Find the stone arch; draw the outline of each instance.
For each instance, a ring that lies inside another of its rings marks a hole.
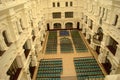
[[[61,29],[61,23],[55,23],[53,24],[54,28],[55,29]]]
[[[8,47],[10,46],[12,42],[13,42],[12,37],[7,27],[8,25],[3,23],[2,25],[3,27],[0,32],[0,34],[1,34],[4,41]]]
[[[72,22],[69,22],[65,23],[65,28],[68,29],[72,29],[73,27],[73,23]]]
[[[7,36],[7,31],[3,31],[2,34],[2,35],[7,46],[10,46],[9,43]]]

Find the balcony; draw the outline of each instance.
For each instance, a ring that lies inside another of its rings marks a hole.
[[[98,45],[102,44],[101,43],[101,41],[97,40],[99,39],[93,38],[93,42]]]
[[[27,58],[30,52],[30,49],[25,49],[24,52],[26,58]]]
[[[103,34],[99,33],[95,33],[93,36],[93,42],[98,45],[101,45],[101,41],[103,40]]]

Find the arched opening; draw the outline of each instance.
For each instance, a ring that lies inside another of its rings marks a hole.
[[[15,58],[15,59],[11,65],[7,72],[7,75],[9,75],[9,80],[18,80],[18,78],[21,72],[22,68],[21,66],[23,65],[19,64],[18,66],[18,59],[17,61],[18,58],[19,57]],[[19,61],[21,64],[20,60]]]
[[[2,35],[3,35],[4,40],[7,46],[9,47],[11,44],[8,40],[8,37],[6,36],[8,36],[6,31],[3,31]]]
[[[113,26],[116,26],[118,21],[119,16],[117,15],[115,15],[114,19]]]
[[[65,37],[60,39],[60,43],[61,53],[68,53],[73,52],[73,49],[71,40],[68,38]]]
[[[109,60],[109,59],[106,58],[106,59],[105,63],[101,63],[104,65],[103,66],[108,74],[110,74],[112,65]]]
[[[77,27],[78,31],[80,28],[80,24],[81,23],[77,22]]]
[[[100,53],[100,49],[101,47],[100,46],[96,46],[96,51],[99,56]]]
[[[61,24],[59,23],[54,23],[54,29],[61,29]]]
[[[69,22],[65,24],[65,28],[68,29],[72,29],[73,27],[73,23]]]
[[[26,58],[27,60],[27,58],[30,53],[31,49],[31,45],[30,40],[27,40],[23,46],[24,52],[24,54]]]
[[[23,33],[22,32],[22,30],[21,26],[20,26],[18,21],[16,21],[16,25],[18,33],[19,34]]]
[[[60,7],[60,3],[58,1],[57,3],[57,7]]]
[[[47,25],[47,30],[50,30],[50,26],[48,22]]]
[[[55,7],[55,2],[53,2],[53,7]]]

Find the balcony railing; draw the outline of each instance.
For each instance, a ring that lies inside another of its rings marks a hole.
[[[93,42],[96,44],[100,45],[101,43],[101,41],[97,40],[99,39],[93,38]]]
[[[34,66],[29,68],[31,74],[31,78],[33,78],[33,77],[35,70],[36,67]]]
[[[20,74],[22,68],[18,68],[14,74],[15,75],[10,75],[10,80],[17,80]]]
[[[24,54],[25,52],[25,57],[27,58],[30,52],[30,49],[25,49]]]

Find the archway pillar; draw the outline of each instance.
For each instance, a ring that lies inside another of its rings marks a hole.
[[[8,42],[14,42],[14,40],[11,35],[11,33],[7,31],[6,34],[6,35]]]
[[[105,50],[107,49],[101,48],[100,49],[100,53],[98,57],[98,61],[101,63],[105,63],[106,58],[108,53],[109,52]]]
[[[74,27],[76,25],[72,22],[66,22],[65,25],[65,29],[69,29],[70,27],[70,29]]]
[[[0,35],[0,43],[1,41],[0,46],[0,50],[3,51],[8,49],[8,48],[5,42],[4,43],[4,39],[2,35]]]
[[[19,21],[18,19],[16,23],[17,23],[18,31],[18,33],[22,33],[23,31],[21,26],[19,25],[21,25]]]

